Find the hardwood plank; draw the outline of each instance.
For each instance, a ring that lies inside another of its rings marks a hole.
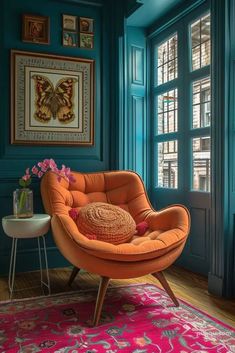
[[[183,300],[202,310],[226,323],[235,327],[235,301],[231,299],[222,299],[209,294],[207,288],[207,278],[178,267],[174,266],[164,271],[164,273],[173,291],[178,298]],[[98,289],[100,277],[94,274],[88,273],[81,270],[71,286],[67,285],[72,271],[72,267],[65,267],[67,268],[50,269],[49,271],[51,284],[51,290],[52,294],[56,293],[65,292],[82,289],[94,288]],[[37,271],[31,272],[16,274],[16,289],[35,286],[40,282],[40,273]],[[110,286],[117,286],[136,283],[152,283],[161,286],[157,279],[150,275],[133,279],[125,280],[110,280]],[[22,298],[42,295],[42,291],[40,287],[37,288],[27,289],[15,293],[13,298]],[[0,277],[0,300],[9,300],[8,285],[8,281],[7,277]]]

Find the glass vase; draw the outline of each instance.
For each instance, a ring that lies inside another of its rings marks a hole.
[[[13,212],[15,217],[18,218],[29,218],[33,216],[33,192],[31,189],[25,188],[21,188],[23,189],[16,189],[13,193]]]

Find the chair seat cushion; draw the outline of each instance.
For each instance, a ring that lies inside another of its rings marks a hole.
[[[119,207],[111,204],[100,202],[94,202],[85,206],[80,209],[79,214],[77,221],[77,226],[79,231],[83,234],[87,236],[91,239],[95,239],[117,245],[129,241],[136,232],[136,225],[134,220],[130,214],[126,211]]]

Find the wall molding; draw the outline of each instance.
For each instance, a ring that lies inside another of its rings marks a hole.
[[[132,129],[133,139],[132,148],[133,164],[133,168],[142,178],[144,181],[146,178],[146,151],[145,138],[146,134],[145,121],[144,116],[145,118],[145,97],[141,96],[133,95],[132,98]]]
[[[229,220],[229,204],[228,200],[229,190],[229,183],[228,168],[229,164],[228,155],[228,130],[229,112],[228,108],[229,104],[228,100],[229,80],[229,55],[227,55],[229,48],[228,40],[229,36],[228,25],[228,1],[211,0],[212,26],[212,76],[212,90],[214,93],[212,97],[212,115],[214,118],[214,122],[212,126],[212,158],[214,167],[212,173],[212,218],[211,237],[210,242],[211,246],[210,267],[208,286],[208,291],[216,295],[231,296],[231,285],[226,278],[231,276],[232,269],[229,270],[230,265],[228,265],[231,261],[226,242],[230,239],[227,235]]]
[[[210,293],[220,297],[224,296],[223,295],[223,291],[224,283],[223,278],[213,274],[210,271],[208,274],[208,286]]]
[[[82,5],[89,6],[100,7],[104,6],[103,1],[104,0],[93,0],[95,1],[89,0],[61,0],[61,2],[71,4]],[[54,0],[52,1],[56,1],[58,0]]]
[[[131,46],[132,66],[132,83],[135,84],[144,86],[144,48],[133,45]]]

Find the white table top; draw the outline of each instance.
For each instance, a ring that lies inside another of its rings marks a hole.
[[[47,214],[34,214],[33,217],[27,218],[17,218],[13,215],[6,216],[2,218],[2,224],[4,231],[9,237],[22,238],[32,238],[41,236],[47,233],[50,227],[50,221],[51,217]]]

